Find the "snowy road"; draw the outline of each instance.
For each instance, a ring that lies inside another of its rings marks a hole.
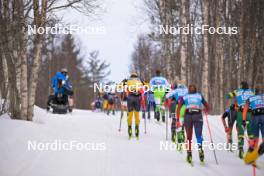
[[[165,124],[158,124],[153,120],[147,123],[147,134],[143,134],[144,124],[142,120],[140,129],[141,131],[140,140],[133,139],[129,141],[127,137],[126,121],[123,119],[123,128],[121,132],[118,132],[119,116],[107,116],[102,113],[95,113],[88,111],[77,110],[68,115],[56,115],[48,114],[41,109],[37,108],[35,113],[37,118],[35,118],[36,123],[21,121],[11,120],[7,118],[0,118],[0,176],[101,176],[162,176],[160,175],[201,176],[209,175],[216,176],[228,176],[232,175],[247,176],[252,175],[252,167],[244,165],[242,161],[237,157],[237,153],[233,153],[225,151],[217,151],[219,165],[216,166],[212,151],[205,149],[205,157],[206,165],[202,166],[199,164],[197,151],[193,151],[194,168],[185,163],[186,154],[177,152],[174,150],[165,151],[160,149],[160,142],[165,142]],[[28,141],[47,142],[52,142],[58,140],[65,142],[76,141],[84,143],[104,144],[105,150],[88,151],[84,150],[80,151],[76,150],[70,151],[28,151]],[[225,142],[224,132],[219,117],[211,116],[210,121],[215,142]],[[257,169],[257,176],[264,176],[264,160],[262,156],[258,163],[261,169]],[[205,140],[209,140],[208,131],[205,124],[204,129],[204,136]]]

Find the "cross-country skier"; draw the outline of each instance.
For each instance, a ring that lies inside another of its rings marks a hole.
[[[199,150],[199,157],[201,162],[204,162],[204,154],[202,146],[203,139],[202,135],[203,125],[203,117],[202,113],[203,105],[205,108],[205,112],[208,112],[209,108],[208,104],[204,98],[200,93],[198,93],[195,85],[190,85],[188,89],[188,94],[187,94],[179,99],[177,111],[177,124],[179,124],[180,115],[180,111],[183,104],[186,106],[186,110],[184,118],[184,126],[186,131],[187,137],[187,161],[188,163],[192,163],[192,151],[191,147],[192,141],[193,128],[194,128]]]
[[[157,70],[156,72],[156,76],[151,79],[150,82],[150,88],[154,93],[154,97],[156,106],[155,117],[157,120],[158,121],[160,120],[160,116],[162,116],[162,121],[165,122],[165,107],[163,106],[164,104],[165,95],[168,90],[170,90],[170,86],[168,82],[165,78],[161,76],[161,74],[160,70]]]
[[[262,155],[264,152],[264,93],[260,86],[256,86],[256,95],[249,97],[244,107],[243,112],[243,126],[251,125],[252,130],[254,138],[250,139],[248,152],[246,154],[244,160],[246,164],[251,164],[255,165],[257,163],[255,163],[259,155]],[[251,113],[251,124],[246,124],[247,114],[248,112]],[[262,139],[262,143],[260,147],[258,147],[259,139],[259,133],[261,133]]]
[[[174,142],[177,137],[178,149],[179,150],[181,150],[182,144],[185,140],[184,132],[184,128],[183,124],[186,107],[185,105],[182,105],[180,109],[180,117],[178,122],[177,124],[176,117],[176,116],[173,117],[172,126],[171,125],[172,135],[172,140],[173,138]],[[174,92],[173,96],[175,99],[177,105],[179,100],[179,99],[184,96],[188,94],[188,88],[183,84],[178,84],[177,87]],[[180,106],[176,105],[176,108],[175,113],[179,107]],[[177,131],[176,129],[177,127]]]
[[[227,135],[227,141],[230,147],[231,147],[232,143],[233,143],[232,138],[232,133],[234,124],[236,120],[237,112],[238,108],[236,104],[232,104],[231,106],[227,108],[221,117],[222,123],[223,123],[224,129]],[[227,118],[227,123],[226,121]]]
[[[253,89],[249,89],[248,83],[244,81],[240,83],[240,88],[229,93],[226,96],[227,99],[236,97],[236,102],[238,105],[238,110],[236,119],[237,123],[238,135],[239,155],[239,159],[240,157],[242,159],[244,155],[244,148],[243,150],[244,142],[244,133],[245,129],[243,127],[243,122],[242,113],[247,99],[255,94]],[[249,125],[247,125],[247,132],[248,136],[250,139],[253,138],[251,126]],[[247,120],[246,118],[247,123],[250,123],[250,117],[251,115],[248,111],[247,116]]]
[[[113,87],[112,90],[109,92],[107,97],[108,99],[107,98],[108,106],[107,115],[111,114],[110,113],[110,111],[112,111],[112,115],[115,115],[115,106],[116,100],[115,102],[116,98],[115,90]]]
[[[132,135],[132,124],[133,116],[135,119],[135,135],[137,139],[139,136],[139,132],[140,116],[139,118],[140,104],[141,92],[143,84],[143,81],[138,77],[137,73],[131,73],[130,78],[124,81],[126,82],[124,82],[127,86],[127,91],[128,95],[127,99],[128,113],[128,120],[127,118],[128,126],[128,131],[129,139],[131,139]]]
[[[153,92],[150,90],[145,93],[146,94],[147,104],[147,109],[148,114],[147,116],[149,120],[151,117],[151,109],[152,107],[155,114],[156,106],[154,96],[154,92]]]
[[[150,90],[146,90],[145,94],[144,92],[145,95],[147,107],[147,118],[150,119],[151,117],[151,109],[152,107],[155,114],[156,104],[155,106],[154,91],[153,93],[150,89],[149,80],[145,82],[145,84],[148,88]]]

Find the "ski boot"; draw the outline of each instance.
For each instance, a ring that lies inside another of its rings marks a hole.
[[[107,115],[109,115],[110,114],[110,110],[107,110]]]
[[[138,140],[139,138],[139,126],[137,124],[135,127],[135,135]]]
[[[200,147],[199,145],[198,153],[199,151],[199,157],[201,164],[204,164],[204,152],[201,145]]]
[[[177,143],[177,150],[181,152],[182,150],[182,148],[185,136],[184,138],[184,131],[180,130],[182,131],[180,131],[176,133],[177,135],[177,140],[178,138]]]
[[[187,162],[192,165],[193,165],[192,160],[192,152],[191,151],[187,151]]]
[[[142,113],[142,118],[145,119],[146,118],[145,115],[146,117],[144,110]]]
[[[171,139],[172,143],[176,143],[176,130],[175,129],[171,129]]]
[[[130,126],[128,126],[128,134],[130,140],[132,137],[132,127]]]
[[[147,117],[150,121],[150,112],[148,112],[148,117]]]
[[[166,123],[165,122],[165,115],[162,115],[162,122]]]
[[[115,115],[115,111],[113,109],[112,114],[113,115]]]
[[[244,152],[243,147],[240,147],[239,150],[239,158],[242,159],[243,159],[244,155]]]
[[[49,113],[50,108],[48,105],[46,108],[47,113],[48,111]]]
[[[156,112],[156,118],[159,123],[160,120],[160,112]]]
[[[233,144],[232,139],[229,138],[228,141],[228,150],[231,152],[233,152],[232,147]]]

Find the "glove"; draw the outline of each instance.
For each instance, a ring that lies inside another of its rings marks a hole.
[[[209,110],[210,109],[206,108],[204,109],[204,113],[208,115]]]
[[[64,84],[66,83],[64,79],[62,82],[62,85],[66,85]]]
[[[247,124],[246,120],[243,120],[242,125],[245,130]]]
[[[179,119],[176,119],[176,126],[177,128],[181,127],[181,125]]]
[[[227,127],[225,127],[225,132],[228,133],[229,132],[229,128]]]

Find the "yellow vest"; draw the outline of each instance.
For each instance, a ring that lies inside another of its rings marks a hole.
[[[138,78],[129,78],[127,81],[127,88],[128,92],[133,93],[139,93],[139,92],[141,89],[143,85],[141,80]]]

